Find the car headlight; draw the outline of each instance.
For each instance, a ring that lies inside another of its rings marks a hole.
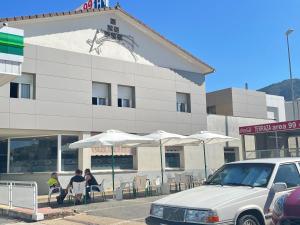
[[[152,204],[151,206],[151,210],[150,212],[151,216],[159,218],[163,218],[163,206],[157,205]]]
[[[185,217],[185,222],[196,223],[213,223],[220,222],[220,220],[216,212],[209,210],[197,210],[187,209]]]
[[[283,216],[284,212],[284,206],[286,199],[288,196],[289,195],[284,195],[280,197],[275,201],[274,206],[273,213],[275,213],[277,217]]]

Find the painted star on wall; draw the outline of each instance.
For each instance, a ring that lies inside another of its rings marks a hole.
[[[91,39],[87,40],[87,44],[91,47],[89,51],[91,54],[94,50],[99,56],[101,54],[102,50],[101,48],[106,41],[109,41],[118,43],[125,47],[125,48],[129,50],[135,61],[137,61],[137,58],[134,52],[135,47],[139,47],[138,46],[135,41],[133,36],[129,35],[122,34],[120,33],[120,29],[117,25],[117,23],[116,19],[111,18],[110,20],[110,24],[108,25],[106,30],[101,29],[97,29],[93,39]],[[97,36],[101,33],[105,35],[100,37]]]

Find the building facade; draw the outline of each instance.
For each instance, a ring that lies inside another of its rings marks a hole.
[[[220,90],[213,92],[207,93],[207,110],[208,114],[214,114],[247,118],[253,118],[279,121],[286,121],[285,103],[284,98],[280,96],[270,95],[266,94],[266,93],[253,90],[244,89],[236,88],[229,88],[227,89]]]
[[[285,107],[287,120],[299,120],[300,118],[300,99],[296,99],[294,102],[290,101],[286,101],[285,103]]]
[[[70,150],[67,145],[78,140],[111,129],[117,129],[136,134],[146,134],[159,129],[187,135],[207,128],[205,81],[205,74],[213,72],[212,68],[164,38],[117,7],[104,9],[8,19],[2,19],[11,27],[23,29],[25,34],[24,61],[22,67],[22,75],[0,87],[0,141],[1,179],[38,181],[41,194],[47,191],[46,181],[52,171],[57,171],[61,174],[62,184],[65,185],[76,168],[91,168],[100,179],[107,178],[107,183],[110,183],[110,170],[111,158],[107,149],[86,149]],[[128,179],[138,173],[144,173],[151,176],[159,175],[160,161],[159,148],[139,148],[135,149],[116,150],[116,165],[118,176]],[[198,147],[166,147],[164,165],[168,171],[202,171],[201,152]]]
[[[81,139],[112,129],[143,135],[159,130],[188,135],[203,130],[207,130],[239,138],[239,126],[266,123],[272,120],[283,120],[285,116],[280,109],[282,99],[259,92],[240,89],[228,89],[206,94],[205,85],[205,75],[214,72],[213,68],[182,49],[134,18],[119,7],[81,11],[2,19],[10,27],[24,30],[24,59],[21,72],[9,80],[0,72],[0,151],[0,179],[9,180],[31,180],[39,182],[39,193],[44,194],[49,190],[46,182],[52,171],[60,172],[62,186],[66,186],[75,169],[91,168],[98,180],[105,179],[107,188],[111,187],[111,153],[109,149],[101,148],[70,150],[69,144]],[[137,174],[146,174],[150,178],[160,176],[160,149],[153,146],[134,149],[115,149],[116,180],[130,180]],[[202,147],[192,146],[164,148],[163,165],[168,174],[185,171],[204,175],[203,151]],[[217,169],[226,162],[243,159],[242,142],[237,141],[218,145],[207,146],[208,169]],[[254,144],[253,136],[248,138],[247,147],[252,148]]]

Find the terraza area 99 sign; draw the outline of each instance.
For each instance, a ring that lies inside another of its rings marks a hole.
[[[239,131],[241,136],[242,135],[253,134],[261,133],[276,132],[281,131],[296,130],[300,129],[300,120],[295,120],[297,121],[289,121],[276,123],[264,124],[259,125],[251,126],[240,127]]]

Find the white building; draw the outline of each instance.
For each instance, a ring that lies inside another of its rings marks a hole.
[[[24,60],[21,73],[10,82],[0,72],[0,79],[3,83],[0,89],[0,178],[12,180],[34,180],[38,182],[40,193],[47,193],[47,180],[51,172],[58,171],[61,175],[61,183],[65,186],[76,168],[91,168],[99,180],[105,178],[110,188],[110,151],[106,149],[89,149],[69,150],[68,144],[78,140],[109,129],[118,129],[129,133],[144,134],[160,129],[166,131],[188,135],[201,130],[209,130],[233,136],[239,137],[238,127],[253,124],[268,122],[272,119],[282,120],[283,116],[280,110],[276,111],[277,104],[267,98],[261,101],[265,106],[259,106],[264,115],[258,113],[256,117],[242,110],[237,113],[227,114],[219,110],[219,104],[215,103],[217,115],[207,115],[205,75],[214,72],[213,68],[163,37],[118,7],[102,9],[0,19],[11,27],[23,29],[25,34]],[[139,148],[137,149],[116,149],[117,182],[120,177],[128,180],[138,173],[154,176],[160,175],[160,148]],[[169,173],[184,171],[203,172],[203,153],[201,147],[166,147],[164,157],[164,166]],[[237,141],[229,144],[208,146],[208,167],[216,169],[226,161],[242,159],[241,142]],[[272,113],[267,112],[266,103],[271,101]],[[208,108],[212,106],[208,95]],[[248,99],[246,105],[252,100]]]
[[[42,194],[47,190],[46,181],[53,170],[62,173],[62,182],[64,186],[75,168],[91,168],[99,177],[106,177],[109,182],[110,154],[106,149],[83,149],[72,151],[68,149],[68,144],[84,137],[110,129],[119,129],[131,133],[144,134],[159,129],[188,135],[200,130],[207,130],[205,86],[205,75],[214,71],[214,69],[166,39],[122,10],[118,7],[96,10],[82,11],[5,19],[0,20],[7,22],[10,27],[23,29],[25,33],[24,61],[21,76],[0,87],[0,147],[2,179],[38,180]],[[158,148],[141,148],[137,150],[117,151],[116,162],[119,176],[132,176],[137,173],[159,174],[160,160]],[[165,163],[168,170],[202,170],[201,151],[194,147],[185,148],[167,148],[165,155]]]
[[[208,115],[207,119],[208,123],[208,130],[241,139],[239,132],[239,127],[276,122],[280,122],[285,121],[284,98],[279,96],[269,95],[262,92],[252,90],[236,88],[228,88],[208,93],[207,94],[207,111]],[[243,148],[243,144],[241,140],[223,144],[209,146],[208,157],[215,160],[209,165],[213,168],[217,168],[225,162],[240,160],[244,159],[246,154],[243,150],[244,149],[255,151],[257,146],[255,146],[255,136],[246,136],[245,144],[245,148]]]

